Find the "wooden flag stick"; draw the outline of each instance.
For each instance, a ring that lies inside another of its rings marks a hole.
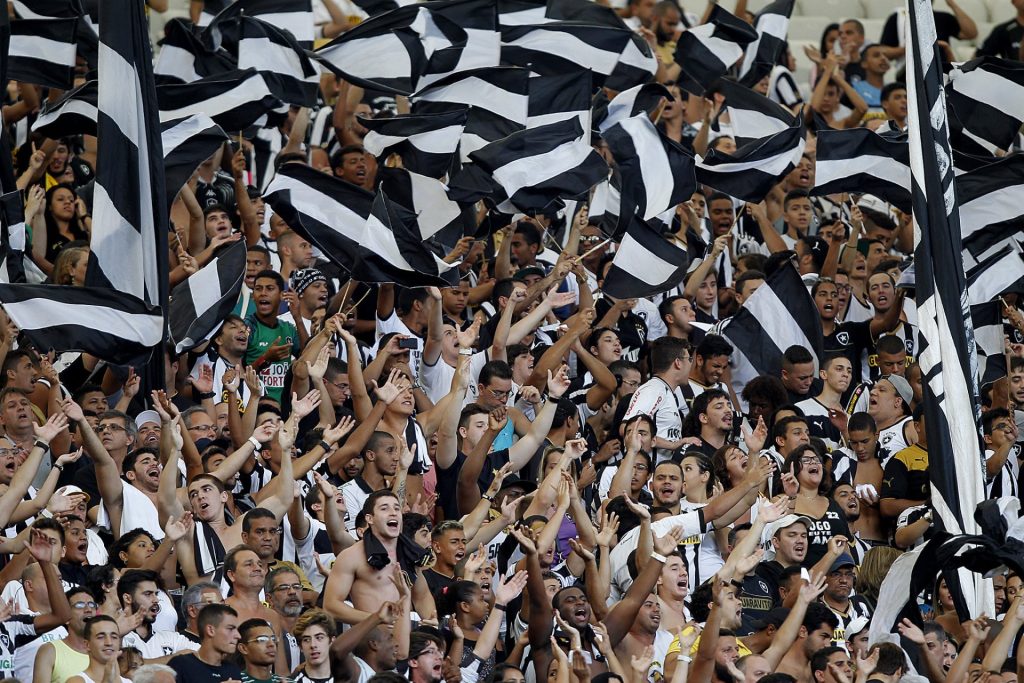
[[[577,257],[578,260],[581,260],[587,257],[612,241],[611,238],[607,238],[596,245],[583,254]]]
[[[345,313],[346,318],[366,299],[370,292],[369,288],[359,300],[347,309]]]

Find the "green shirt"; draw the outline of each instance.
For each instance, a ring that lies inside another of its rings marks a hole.
[[[273,344],[291,344],[293,356],[297,357],[301,352],[297,330],[293,324],[278,320],[276,326],[271,327],[259,321],[254,313],[245,319],[249,330],[249,339],[245,357],[246,366],[253,363]],[[281,403],[285,378],[292,361],[291,357],[280,361],[273,361],[259,370],[259,376],[264,385],[264,395]]]

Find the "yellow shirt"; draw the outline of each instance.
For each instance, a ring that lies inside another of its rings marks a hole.
[[[671,643],[668,649],[666,657],[673,654],[679,654],[681,649],[679,638],[677,635]],[[746,656],[753,653],[738,637],[736,641],[740,657]],[[700,635],[691,648],[689,653],[691,657],[695,655],[699,646],[700,640]],[[694,627],[689,627],[682,632],[687,633],[692,631]]]

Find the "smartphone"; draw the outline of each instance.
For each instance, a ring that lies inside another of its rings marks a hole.
[[[398,345],[400,349],[404,349],[413,350],[418,348],[418,344],[416,338],[404,338],[399,340]]]

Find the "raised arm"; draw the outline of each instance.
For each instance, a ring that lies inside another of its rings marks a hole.
[[[623,598],[612,607],[604,620],[612,644],[619,643],[632,626],[644,602],[653,590],[659,579],[666,556],[675,551],[678,544],[683,538],[682,527],[677,527],[665,535],[654,539],[655,554],[636,578]]]
[[[7,489],[0,498],[0,527],[8,526],[12,515],[22,500],[37,472],[45,452],[44,448],[34,445],[25,461],[17,468]],[[61,412],[51,416],[43,426],[33,426],[37,442],[41,442],[48,445],[61,430],[66,430],[68,422],[66,417]]]

